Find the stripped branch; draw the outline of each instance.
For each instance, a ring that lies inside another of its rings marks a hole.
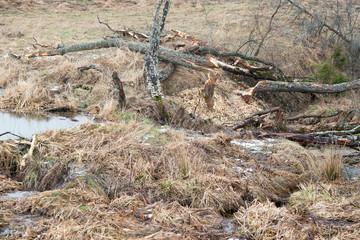
[[[308,145],[310,144],[327,145],[336,145],[350,147],[356,147],[356,148],[360,147],[360,137],[358,136],[337,136],[323,137],[310,134],[290,133],[271,133],[263,132],[256,130],[252,131],[247,131],[240,133],[243,135],[251,135],[256,137],[271,138],[282,138]]]
[[[272,67],[278,71],[282,76],[286,76],[285,75],[281,68],[280,68],[276,65],[273,63],[256,57],[248,56],[239,52],[233,52],[223,51],[219,51],[218,49],[208,46],[200,46],[196,52],[197,54],[201,55],[205,55],[210,54],[216,57],[239,57],[245,60],[248,60],[258,62]]]

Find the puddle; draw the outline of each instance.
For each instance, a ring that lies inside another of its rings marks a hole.
[[[39,221],[39,217],[38,215],[34,215],[26,214],[27,215],[20,214],[16,214],[12,215],[13,219],[7,227],[6,228],[2,228],[0,232],[0,237],[15,234],[21,230],[34,225]],[[37,192],[31,191],[18,191],[14,192],[8,193],[1,195],[0,196],[0,200],[3,201],[13,200],[17,200],[31,196],[32,196],[38,193]]]
[[[250,154],[259,154],[257,153],[265,154],[269,154],[273,153],[268,149],[274,147],[276,139],[263,139],[265,140],[254,139],[248,140],[244,139],[240,139],[236,140],[236,139],[231,141],[232,144],[240,147],[245,150]]]
[[[345,165],[343,171],[343,177],[348,180],[355,181],[359,180],[360,178],[360,166],[357,166]]]
[[[230,219],[226,219],[221,222],[221,227],[223,232],[228,233],[230,234],[235,233],[236,229],[236,225],[234,221],[235,220]]]
[[[73,178],[80,177],[87,175],[89,172],[89,170],[85,168],[85,166],[81,164],[71,164],[67,179],[66,181]]]
[[[34,225],[39,222],[39,216],[37,215],[26,215],[16,214],[12,216],[14,217],[14,219],[7,228],[6,228],[1,232],[0,233],[0,237],[3,236],[7,236],[18,233],[21,230],[27,229],[26,228]]]
[[[37,194],[35,193],[37,192],[29,191],[17,191],[15,192],[7,193],[3,195],[0,195],[0,200],[13,200],[23,198]]]
[[[39,114],[17,113],[1,112],[0,110],[0,133],[10,132],[17,135],[30,139],[34,133],[35,134],[45,132],[52,129],[57,130],[73,127],[88,121],[88,117],[81,115],[70,115],[66,114],[60,115],[49,115]],[[5,134],[7,135],[0,136],[0,140],[4,140],[14,138],[14,136],[10,134]]]

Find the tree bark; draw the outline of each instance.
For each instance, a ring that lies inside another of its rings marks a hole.
[[[284,138],[289,140],[298,142],[304,144],[308,144],[329,145],[334,145],[334,144],[342,146],[353,147],[357,148],[360,147],[360,138],[357,136],[335,136],[323,137],[317,136],[313,134],[288,133],[267,133],[256,130],[254,131],[245,131],[240,134],[243,135],[250,135],[250,134],[257,137],[270,138]]]
[[[158,68],[158,54],[161,35],[161,31],[163,30],[167,14],[169,10],[170,5],[170,1],[168,0],[165,1],[165,5],[163,11],[163,15],[160,22],[159,16],[160,10],[164,0],[160,0],[156,11],[153,23],[152,32],[150,36],[150,44],[148,52],[146,52],[144,59],[144,70],[146,74],[146,80],[148,88],[152,97],[155,98],[162,96]]]
[[[339,93],[356,89],[360,89],[360,79],[352,81],[349,82],[331,85],[326,84],[295,82],[280,82],[268,81],[266,80],[258,82],[256,86],[252,88],[240,92],[237,94],[241,95],[245,102],[249,102],[254,94],[257,92],[291,92],[314,93]]]
[[[72,46],[59,48],[54,50],[44,51],[41,50],[24,56],[27,61],[30,58],[48,56],[52,56],[63,55],[67,53],[114,47],[119,48],[123,46],[127,47],[130,51],[139,52],[145,54],[150,50],[150,46],[144,43],[128,42],[122,41],[119,39],[108,39],[98,42],[77,44]],[[188,68],[199,70],[210,70],[216,67],[204,57],[195,55],[190,53],[204,54],[204,47],[190,46],[182,51],[175,51],[159,46],[158,51],[158,58],[163,61]],[[227,64],[216,59],[221,64],[218,64],[222,70],[259,79],[269,79],[270,77],[256,75],[257,71],[269,70],[265,68],[257,69],[255,73],[253,69],[245,69]],[[249,57],[240,53],[232,52],[222,52],[210,47],[206,47],[209,53],[215,53],[215,56],[224,57],[239,57],[243,56],[243,59],[253,60],[274,67],[275,65],[257,58]],[[12,52],[8,53],[13,57],[19,59],[22,57]],[[169,66],[169,70],[175,66]],[[167,78],[160,77],[162,80]],[[280,71],[282,70],[275,67]]]

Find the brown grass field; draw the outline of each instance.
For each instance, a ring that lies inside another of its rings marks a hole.
[[[143,55],[123,48],[93,50],[57,56],[18,60],[9,56],[8,51],[23,55],[34,52],[35,39],[40,44],[54,47],[61,43],[67,46],[79,43],[99,41],[111,33],[105,26],[98,23],[97,16],[117,29],[126,27],[144,32],[150,28],[158,0],[74,0],[70,1],[50,0],[0,0],[0,88],[6,89],[0,100],[0,108],[5,111],[28,112],[40,112],[48,108],[69,107],[73,112],[80,111],[91,116],[92,121],[66,130],[53,130],[37,135],[32,154],[28,154],[31,143],[13,139],[0,141],[0,234],[7,229],[14,230],[8,234],[0,235],[1,239],[360,239],[360,180],[347,180],[343,175],[345,163],[349,162],[340,146],[331,146],[318,150],[322,154],[315,154],[314,150],[286,140],[276,139],[268,142],[255,154],[240,148],[233,141],[252,141],[253,137],[227,131],[251,113],[274,106],[283,106],[286,112],[321,114],[344,107],[359,108],[358,92],[351,92],[337,96],[314,96],[284,93],[258,95],[249,105],[233,92],[255,85],[255,80],[223,73],[219,74],[214,96],[215,104],[211,112],[198,94],[207,79],[207,72],[179,67],[173,75],[163,83],[164,102],[173,116],[183,108],[186,116],[178,122],[163,125],[157,105],[148,94],[143,75]],[[257,38],[256,25],[263,33],[279,1],[274,0],[264,1],[239,0],[235,1],[174,0],[165,27],[165,32],[176,29],[230,50],[236,50],[248,41],[251,31]],[[289,76],[304,77],[314,74],[314,64],[324,60],[332,51],[334,43],[323,41],[322,36],[310,36],[296,21],[290,25],[296,11],[286,6],[281,8],[258,57],[277,63]],[[123,81],[127,100],[127,109],[118,111],[116,95],[111,79],[112,71],[117,71]],[[35,191],[33,195],[17,199],[5,199],[1,196],[18,190]],[[305,0],[302,4],[315,11],[325,7],[316,1]],[[104,73],[93,70],[80,72],[77,68],[91,64],[101,67]],[[251,55],[251,45],[245,45],[240,51]],[[187,116],[196,110],[197,120]],[[325,124],[334,119],[324,119],[319,124]],[[352,120],[357,122],[360,117],[355,114]],[[353,161],[358,165],[359,156]]]

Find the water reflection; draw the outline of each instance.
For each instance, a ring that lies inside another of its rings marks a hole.
[[[0,134],[6,132],[10,132],[21,136],[26,138],[30,138],[34,134],[45,132],[52,129],[56,130],[63,129],[75,126],[88,121],[88,119],[86,116],[73,114],[50,115],[40,114],[18,113],[0,112]],[[7,135],[0,136],[0,140],[4,140],[15,137],[7,133]]]

